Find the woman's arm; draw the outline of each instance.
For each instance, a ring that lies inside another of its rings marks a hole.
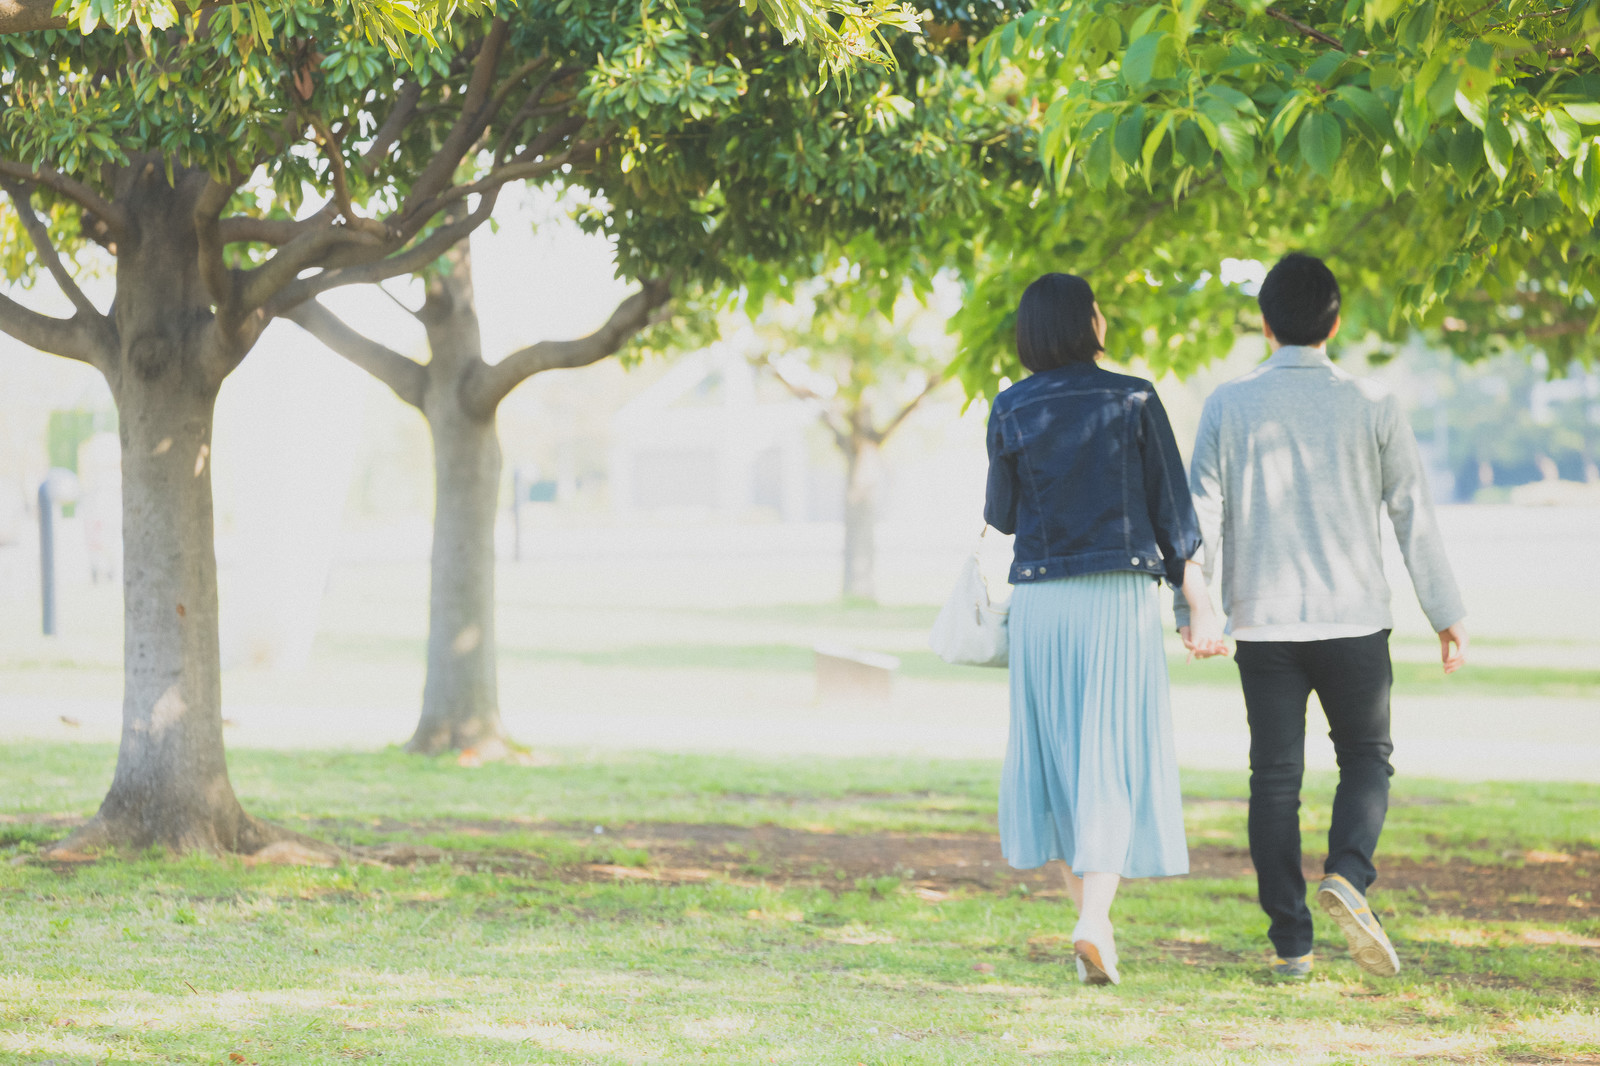
[[[1016,456],[1005,451],[1000,414],[991,409],[987,430],[987,446],[989,459],[984,516],[987,523],[1002,534],[1015,534],[1018,503]]]
[[[1198,557],[1201,545],[1200,528],[1173,432],[1161,401],[1152,389],[1142,407],[1139,439],[1147,511],[1157,544],[1166,563],[1166,576],[1172,586],[1181,587],[1184,582],[1184,561]]]

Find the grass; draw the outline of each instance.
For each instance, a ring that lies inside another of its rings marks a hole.
[[[1394,1063],[1600,1061],[1600,953],[1600,920],[1525,922],[1461,919],[1416,893],[1386,892],[1380,903],[1407,964],[1398,981],[1371,981],[1349,965],[1331,928],[1318,924],[1318,974],[1307,984],[1275,984],[1262,976],[1262,922],[1245,879],[1180,879],[1128,884],[1118,905],[1126,979],[1121,989],[1080,989],[1070,968],[1067,904],[1036,892],[924,893],[900,878],[762,880],[769,868],[751,854],[736,875],[690,884],[592,878],[587,862],[651,867],[651,855],[555,827],[676,821],[845,832],[992,832],[996,766],[986,762],[784,759],[638,754],[565,757],[543,767],[463,767],[391,752],[366,755],[240,751],[231,756],[235,785],[250,809],[354,845],[403,838],[457,851],[440,863],[414,867],[248,868],[236,860],[138,858],[57,869],[0,865],[0,1063],[344,1063],[381,1057],[400,1063]],[[1383,855],[1518,864],[1529,850],[1600,849],[1600,786],[1401,782]],[[0,752],[0,856],[23,856],[54,835],[47,816],[92,811],[116,757],[110,747],[15,743]],[[1237,775],[1188,773],[1191,844],[1240,845],[1244,818]],[[516,869],[484,857],[523,855]]]
[[[447,849],[446,861],[413,867],[249,868],[232,859],[146,857],[62,868],[0,865],[0,1063],[344,1063],[378,1057],[397,1063],[1199,1063],[1600,1062],[1600,951],[1600,920],[1510,921],[1463,917],[1418,891],[1376,896],[1408,967],[1397,980],[1373,981],[1347,962],[1331,927],[1318,924],[1319,971],[1310,982],[1283,986],[1263,978],[1263,924],[1247,880],[1193,878],[1128,884],[1118,904],[1126,983],[1112,991],[1080,988],[1070,965],[1068,906],[1039,891],[925,891],[903,877],[768,879],[770,862],[746,853],[733,873],[686,884],[595,875],[587,864],[605,861],[648,874],[656,859],[608,840],[622,824],[675,822],[778,827],[832,834],[992,832],[997,766],[986,762],[782,759],[634,754],[564,755],[548,766],[466,768],[401,754],[235,752],[234,784],[251,810],[353,844],[406,838]],[[1586,862],[1600,846],[1600,786],[1470,785],[1400,780],[1382,853],[1488,872],[1522,864],[1530,852],[1568,850]],[[115,752],[105,747],[29,744],[0,749],[0,864],[53,837],[49,816],[92,811],[108,779]],[[1238,775],[1186,774],[1191,844],[1238,846],[1244,826]],[[593,823],[613,830],[597,837],[571,831]],[[1328,780],[1307,787],[1325,805]]]

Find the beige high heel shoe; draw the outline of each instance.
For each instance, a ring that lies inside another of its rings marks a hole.
[[[1120,976],[1117,966],[1117,956],[1113,948],[1103,948],[1099,942],[1080,926],[1073,930],[1073,938],[1077,970],[1080,982],[1091,985],[1120,985]],[[1111,943],[1109,927],[1104,938],[1107,944]]]

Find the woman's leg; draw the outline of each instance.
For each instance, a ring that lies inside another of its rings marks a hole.
[[[1104,932],[1109,940],[1111,933],[1110,909],[1120,882],[1120,874],[1099,872],[1085,872],[1081,878],[1080,926],[1095,933]],[[1111,942],[1101,945],[1108,950],[1114,950]]]
[[[1073,873],[1069,865],[1064,862],[1061,865],[1066,891],[1077,912],[1081,915],[1084,907],[1084,887],[1083,880]]]
[[[1082,901],[1079,910],[1079,920],[1072,933],[1080,981],[1092,984],[1120,983],[1110,910],[1120,879],[1119,874],[1090,871],[1081,875]]]

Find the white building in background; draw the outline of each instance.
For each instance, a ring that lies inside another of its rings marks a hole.
[[[619,514],[666,513],[735,516],[766,510],[785,521],[803,521],[813,517],[812,485],[818,475],[811,462],[808,435],[817,418],[814,406],[788,396],[767,395],[744,351],[750,339],[738,336],[684,356],[656,382],[622,408],[612,419],[608,479],[612,508]]]

